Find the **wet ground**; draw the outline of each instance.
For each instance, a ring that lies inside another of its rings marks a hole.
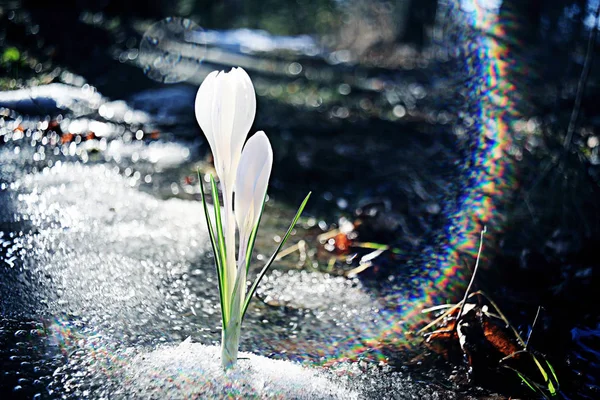
[[[138,353],[163,343],[175,344],[189,337],[203,344],[217,344],[220,337],[218,303],[214,270],[198,200],[197,181],[186,182],[196,165],[209,167],[198,161],[197,140],[147,140],[133,132],[136,125],[90,119],[62,120],[66,124],[111,124],[100,138],[76,136],[70,141],[60,140],[66,136],[48,132],[39,118],[8,118],[3,127],[2,166],[2,243],[3,265],[2,294],[3,387],[17,395],[50,397],[64,395],[77,397],[118,396],[123,385],[122,374]],[[317,272],[319,268],[309,264],[309,272],[295,269],[296,254],[268,276],[259,292],[260,299],[252,307],[245,322],[242,349],[275,358],[322,363],[352,353],[352,347],[388,328],[395,321],[384,305],[384,299],[364,288],[360,282]],[[275,233],[281,234],[291,211],[285,204],[270,200],[256,259],[261,260],[274,244]],[[432,393],[425,383],[401,385],[397,373],[388,376],[389,385],[397,385],[398,397],[414,393]],[[140,121],[156,120],[152,115],[126,109],[124,113],[139,114]],[[100,101],[95,105],[105,113],[112,112],[111,104]],[[308,227],[316,223],[307,217],[302,224]],[[301,227],[294,237],[304,237],[306,230]],[[365,385],[360,391],[377,390],[371,385]],[[85,100],[97,100],[91,90]],[[53,86],[53,94],[65,87]],[[339,375],[352,366],[340,367]]]

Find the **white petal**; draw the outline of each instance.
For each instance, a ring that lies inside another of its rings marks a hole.
[[[219,75],[217,85],[216,100],[213,106],[213,125],[216,129],[216,144],[223,172],[227,176],[221,176],[222,179],[232,180],[236,171],[232,169],[232,159],[235,158],[237,162],[239,156],[231,152],[231,146],[233,126],[233,120],[237,112],[236,107],[236,84],[235,80],[230,73],[223,73]]]
[[[198,91],[195,106],[197,120],[208,140],[215,162],[217,172],[227,190],[232,190],[234,185],[243,145],[254,119],[256,111],[256,98],[253,85],[247,73],[242,68],[234,68],[229,72],[213,72],[207,76]]]
[[[258,222],[259,215],[266,192],[272,168],[273,156],[271,145],[267,137],[262,130],[250,138],[243,149],[237,172],[235,199],[235,205],[234,209],[237,223],[240,231],[240,246],[246,246],[243,242],[248,236],[254,227]]]
[[[232,167],[237,168],[238,157],[241,153],[243,145],[254,120],[256,112],[256,98],[253,85],[246,71],[241,68],[234,68],[230,73],[236,85],[236,95],[235,114],[233,119],[231,143],[231,151],[233,156]]]
[[[218,74],[218,71],[213,71],[205,78],[198,91],[195,101],[195,112],[198,123],[207,138],[209,144],[214,155],[215,145],[215,134],[212,121],[213,116],[212,111],[212,105],[215,95],[215,90],[214,92],[216,78]]]

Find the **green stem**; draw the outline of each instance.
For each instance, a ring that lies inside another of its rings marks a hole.
[[[246,283],[248,271],[247,266],[247,256],[248,242],[249,238],[247,234],[240,231],[239,234],[239,243],[238,260],[236,284],[234,288],[235,293],[234,294],[232,302],[238,301],[236,302],[240,303],[235,306],[242,307],[245,299],[246,291]],[[234,306],[232,303],[232,309]]]
[[[223,180],[223,198],[225,217],[224,216],[225,228],[224,232],[226,255],[225,278],[226,283],[224,303],[228,305],[229,312],[228,319],[222,321],[221,361],[224,369],[228,369],[232,367],[236,364],[239,345],[239,341],[241,329],[241,304],[243,297],[240,298],[239,282],[240,277],[237,276],[235,252],[235,220],[232,201],[233,195],[230,186],[225,183],[227,181]]]
[[[233,294],[234,285],[236,278],[235,240],[235,218],[233,212],[233,207],[232,200],[233,194],[229,187],[223,185],[223,197],[225,217],[225,229],[224,231],[225,239],[226,257],[225,280],[227,284],[226,291],[226,300],[230,305]],[[223,321],[224,325],[228,321]]]
[[[241,323],[240,319],[235,317],[233,312],[227,329],[223,329],[222,333],[221,348],[221,361],[223,369],[226,370],[234,367],[237,362],[240,335],[241,331]]]
[[[223,328],[225,327],[226,323],[229,319],[229,294],[227,276],[225,244],[221,214],[221,210],[217,187],[214,179],[211,174],[211,178],[210,176],[214,207],[215,221],[216,227],[217,245],[219,252],[218,256],[220,260],[218,264],[219,274],[219,282],[221,283],[220,292],[221,307],[223,316],[222,321]]]
[[[246,286],[246,274],[244,248],[243,244],[245,240],[245,235],[240,234],[241,239],[241,243],[238,256],[239,264],[237,268],[237,274],[233,288],[233,293],[230,305],[230,316],[226,326],[223,330],[222,339],[222,354],[221,359],[222,363],[222,367],[226,370],[234,366],[237,362],[237,357],[241,333],[242,313],[243,302],[245,298]]]

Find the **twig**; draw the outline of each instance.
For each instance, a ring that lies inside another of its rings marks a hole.
[[[454,307],[456,305],[450,304],[442,304],[440,305],[434,306],[421,310],[422,315],[423,314],[432,312],[437,311],[443,309]]]
[[[420,334],[424,332],[433,326],[434,326],[439,322],[449,315],[457,308],[462,305],[462,300],[461,302],[451,306],[447,311],[428,324],[424,327],[419,330],[418,333]]]
[[[424,332],[445,318],[452,313],[456,309],[462,305],[464,301],[461,300],[459,303],[452,305],[447,305],[449,306],[448,310],[434,320],[418,331],[419,334]],[[468,299],[477,295],[483,295],[483,291],[477,291],[475,292],[468,296]],[[424,313],[429,312],[424,310],[421,312]]]
[[[301,247],[305,245],[306,244],[303,239],[299,241],[299,242],[293,245],[292,245],[281,251],[280,251],[275,260],[277,261],[297,251],[301,251]]]
[[[328,231],[321,234],[317,236],[317,240],[319,241],[323,241],[334,237],[341,232],[340,231],[339,229],[334,229],[329,231]]]
[[[527,341],[526,339],[525,346],[525,350],[527,350],[530,339],[537,321],[542,307],[540,306],[539,305],[531,328],[528,334]]]
[[[459,321],[462,315],[471,288],[473,284],[478,268],[483,245],[483,238],[486,231],[485,225],[480,234],[480,242],[476,262],[472,276],[469,284],[467,288],[461,305],[460,310],[455,321]],[[459,323],[455,324],[455,329],[457,328],[458,324]]]
[[[355,268],[346,272],[344,275],[348,278],[353,278],[357,276],[358,274],[371,267],[372,263],[369,261],[367,262],[361,263]]]

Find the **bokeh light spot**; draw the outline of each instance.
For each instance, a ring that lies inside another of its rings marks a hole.
[[[140,43],[139,62],[145,73],[149,78],[162,83],[175,83],[185,81],[194,75],[198,70],[206,52],[206,47],[203,29],[189,19],[174,17],[168,17],[152,25],[145,33]]]

